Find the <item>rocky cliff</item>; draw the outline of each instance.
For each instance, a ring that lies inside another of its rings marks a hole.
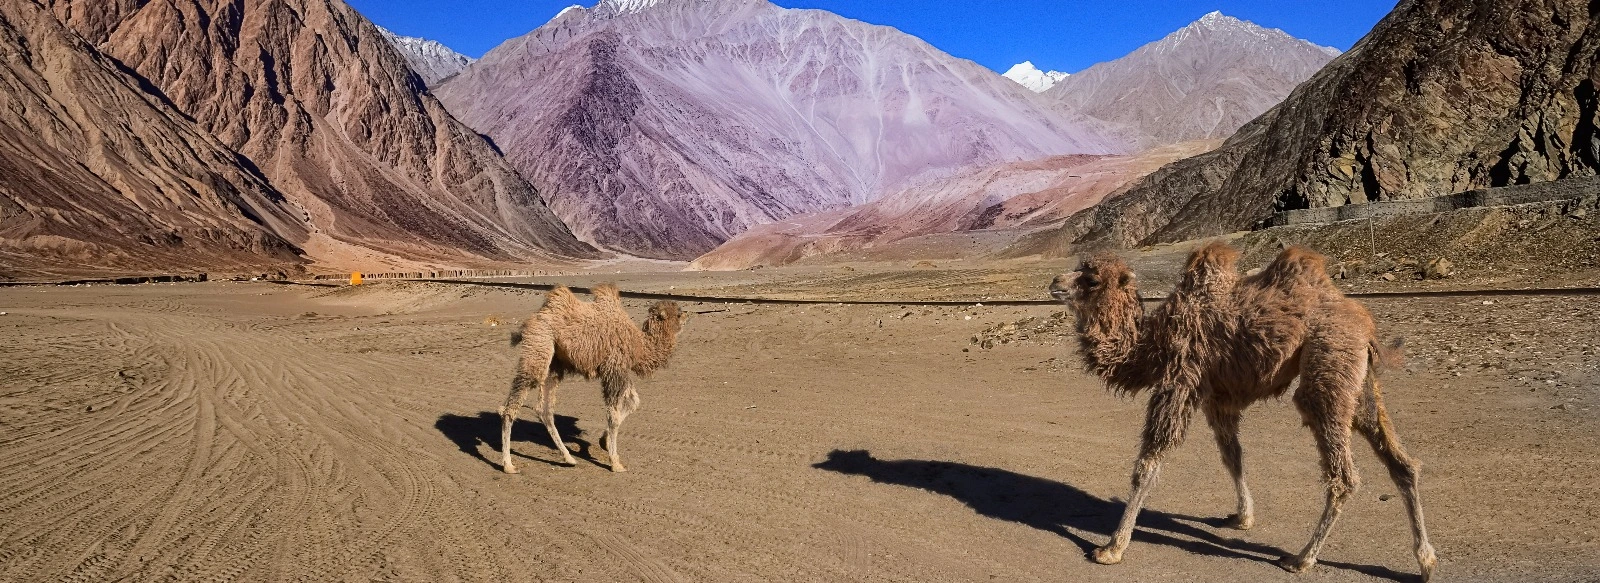
[[[177,0],[158,2],[131,0],[51,0],[56,16],[158,88],[176,107],[257,165],[272,184],[306,212],[315,227],[306,250],[326,262],[390,256],[440,263],[520,260],[558,255],[589,255],[593,249],[577,240],[546,207],[536,191],[504,162],[491,143],[454,119],[430,93],[379,29],[339,0]]]
[[[41,6],[27,1],[0,3],[0,272],[37,276],[104,271],[244,269],[300,263],[296,245],[308,237],[303,219],[249,162],[190,121],[157,92],[88,45]]]
[[[1285,33],[1214,12],[1160,40],[1144,46],[1126,56],[1061,79],[1045,95],[1075,110],[1136,129],[1141,135],[1140,145],[1151,146],[1203,139],[1225,139],[1243,125],[1282,101],[1290,92],[1340,53],[1335,49],[1318,46]]]
[[[1038,95],[976,64],[952,57],[907,34],[813,10],[785,10],[762,0],[602,0],[595,8],[571,8],[527,36],[509,41],[436,90],[455,114],[496,141],[519,170],[544,188],[553,209],[582,237],[603,246],[653,258],[693,259],[754,225],[867,202],[931,173],[1072,153],[1104,154],[1125,151],[1125,143],[1107,136],[1102,122],[1050,108]]]
[[[1125,246],[1196,238],[1247,228],[1277,211],[1433,196],[1474,189],[1594,175],[1600,164],[1600,109],[1596,88],[1600,78],[1600,4],[1584,0],[1405,0],[1364,39],[1291,94],[1285,102],[1244,127],[1219,150],[1171,165],[1147,177],[1115,201],[1074,217],[1057,237],[1060,244]]]

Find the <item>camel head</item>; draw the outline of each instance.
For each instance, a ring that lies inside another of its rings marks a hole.
[[[644,325],[644,330],[647,334],[654,335],[660,334],[670,338],[676,338],[683,326],[689,319],[690,313],[682,310],[676,302],[668,301],[661,301],[650,307],[648,317]]]
[[[1049,288],[1051,296],[1058,301],[1073,307],[1075,311],[1081,312],[1109,297],[1137,296],[1136,276],[1121,258],[1108,252],[1084,258],[1077,270],[1057,276]]]

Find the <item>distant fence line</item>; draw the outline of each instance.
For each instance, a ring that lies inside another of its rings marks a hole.
[[[1328,224],[1350,220],[1378,219],[1395,216],[1441,213],[1471,208],[1511,206],[1515,205],[1593,199],[1600,194],[1600,178],[1588,177],[1541,183],[1476,190],[1429,198],[1397,200],[1288,211],[1275,214],[1262,223],[1267,228],[1293,225]]]
[[[574,275],[566,272],[538,270],[440,270],[442,271],[374,273],[360,272],[363,279],[380,280],[419,280],[461,278],[524,277],[541,277]],[[314,276],[314,280],[349,280],[352,274],[327,274]]]

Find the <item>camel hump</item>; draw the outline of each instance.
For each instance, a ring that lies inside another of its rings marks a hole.
[[[1270,281],[1279,282],[1295,282],[1313,285],[1324,285],[1328,283],[1329,277],[1326,270],[1326,258],[1321,254],[1303,246],[1292,246],[1283,250],[1272,263],[1265,268],[1262,275]]]
[[[1188,269],[1193,270],[1205,268],[1215,271],[1233,271],[1242,254],[1237,249],[1223,241],[1214,241],[1209,243],[1192,253],[1188,265]]]
[[[1212,241],[1191,254],[1181,281],[1181,287],[1185,289],[1195,289],[1208,288],[1215,292],[1223,292],[1231,289],[1238,278],[1237,267],[1241,254],[1237,249],[1221,241]]]
[[[613,283],[604,283],[593,286],[591,292],[597,302],[603,300],[620,302],[620,291],[617,285]]]
[[[542,312],[564,312],[572,310],[582,303],[570,289],[565,286],[557,286],[547,292],[544,306],[538,311]]]

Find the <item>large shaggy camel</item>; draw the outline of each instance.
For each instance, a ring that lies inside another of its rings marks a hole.
[[[1049,289],[1055,298],[1073,307],[1085,366],[1121,396],[1150,391],[1145,425],[1126,510],[1110,542],[1092,552],[1095,562],[1118,564],[1129,543],[1135,522],[1155,483],[1163,457],[1181,444],[1195,410],[1202,411],[1214,432],[1225,465],[1235,483],[1238,505],[1229,526],[1248,530],[1254,521],[1251,497],[1244,478],[1239,430],[1242,411],[1254,402],[1284,395],[1298,377],[1293,401],[1315,438],[1326,483],[1326,507],[1308,545],[1297,555],[1282,558],[1278,564],[1294,573],[1312,567],[1344,504],[1360,487],[1350,448],[1351,427],[1366,437],[1406,501],[1423,581],[1430,577],[1436,565],[1435,551],[1428,541],[1418,489],[1419,464],[1406,454],[1386,412],[1375,373],[1394,350],[1380,345],[1371,313],[1361,305],[1343,296],[1330,282],[1322,255],[1303,248],[1289,247],[1260,273],[1241,279],[1236,270],[1239,252],[1223,243],[1211,243],[1192,254],[1177,289],[1153,313],[1145,314],[1130,267],[1113,254],[1087,257],[1076,271],[1058,276]]]
[[[502,468],[507,473],[519,473],[510,456],[511,430],[526,396],[535,386],[539,389],[538,415],[567,466],[577,465],[556,427],[553,408],[558,384],[566,375],[577,374],[589,379],[600,378],[609,415],[607,429],[598,442],[606,449],[613,472],[627,471],[619,456],[619,433],[621,424],[641,404],[631,376],[647,376],[665,367],[675,347],[677,337],[689,315],[673,302],[661,301],[651,307],[642,328],[634,325],[622,305],[617,287],[607,284],[593,288],[594,303],[583,302],[566,287],[557,287],[548,293],[544,305],[524,323],[521,332],[521,352],[511,392],[500,412],[502,419]]]

